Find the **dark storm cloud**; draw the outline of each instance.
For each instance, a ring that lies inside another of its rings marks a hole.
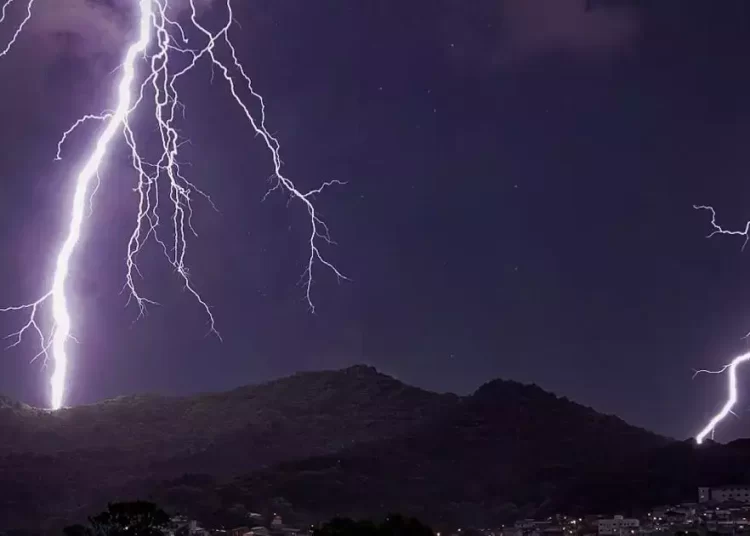
[[[84,57],[119,51],[125,41],[135,29],[134,0],[37,0],[34,5],[33,16],[28,28],[29,32],[42,39],[55,38],[62,36],[74,36],[81,45],[72,50],[67,51]],[[173,13],[183,12],[189,8],[189,0],[173,0],[168,4]],[[195,0],[195,4],[201,11],[209,6],[213,0]],[[46,52],[56,52],[48,48]]]
[[[449,53],[453,60],[464,69],[473,65],[482,69],[493,69],[499,66],[515,65],[546,56],[563,54],[580,60],[605,59],[628,49],[637,37],[641,24],[638,9],[619,3],[615,0],[601,0],[588,10],[586,0],[509,0],[469,3],[448,1],[444,3],[442,40],[448,39]]]
[[[596,54],[619,49],[630,44],[638,31],[639,21],[634,9],[611,3],[594,4],[593,8],[587,10],[585,0],[506,0],[498,5],[505,29],[505,45],[513,56],[524,56],[552,50],[564,50],[578,54]]]
[[[0,59],[0,65],[5,75],[0,90],[0,111],[7,118],[33,117],[34,112],[46,115],[60,109],[78,109],[76,103],[94,104],[98,110],[100,85],[105,92],[111,86],[113,78],[107,76],[117,64],[121,49],[132,27],[132,17],[128,12],[118,10],[110,3],[93,2],[86,0],[35,0],[31,18],[8,55]],[[8,18],[0,27],[0,42],[5,43],[18,26],[25,12],[25,2],[15,2]]]
[[[88,0],[37,0],[34,6],[33,16],[27,28],[27,37],[31,37],[36,42],[41,41],[45,46],[39,47],[34,51],[38,55],[55,58],[62,54],[70,54],[81,57],[92,57],[117,49],[123,42],[132,26],[131,17],[127,11],[114,8],[111,3],[92,2]],[[53,45],[61,41],[70,45],[60,48]]]
[[[25,117],[34,109],[44,113],[61,109],[83,109],[85,114],[103,107],[116,79],[116,71],[128,42],[137,30],[136,0],[34,0],[31,18],[8,55],[0,59],[3,72],[8,74],[0,88],[0,111],[7,117]],[[24,18],[27,2],[15,2],[8,13],[8,17],[0,27],[0,43],[6,43]],[[171,18],[178,19],[186,15],[190,5],[189,0],[170,0]],[[195,4],[201,13],[212,4],[212,0],[195,0]]]

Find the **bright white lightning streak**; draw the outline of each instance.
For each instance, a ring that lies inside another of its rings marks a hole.
[[[26,24],[28,23],[32,16],[32,8],[35,0],[28,0],[26,12],[24,18],[17,27],[14,33],[8,43],[0,52],[0,57],[1,57],[7,54],[13,46],[22,32]],[[7,11],[10,6],[15,0],[6,0],[6,1],[0,10],[0,23],[2,23],[6,17]]]
[[[310,308],[314,311],[311,293],[313,266],[317,261],[332,270],[337,277],[346,278],[323,257],[318,247],[318,239],[332,243],[326,224],[318,216],[312,198],[328,186],[345,183],[335,180],[326,182],[320,187],[306,192],[300,191],[290,179],[283,175],[279,141],[266,129],[265,104],[242,67],[229,36],[229,30],[234,22],[231,1],[226,0],[227,22],[218,32],[212,33],[199,22],[194,0],[189,0],[192,28],[205,37],[207,43],[199,50],[188,48],[188,39],[185,29],[169,17],[169,0],[138,0],[140,17],[138,39],[130,44],[122,64],[115,109],[101,114],[83,116],[64,132],[57,147],[56,160],[61,158],[64,143],[77,127],[90,120],[99,120],[105,125],[96,142],[94,149],[77,175],[68,231],[59,251],[51,289],[35,302],[2,309],[0,311],[29,311],[28,321],[14,336],[13,346],[19,345],[27,331],[34,330],[41,342],[41,349],[35,358],[50,353],[55,367],[51,377],[51,407],[56,410],[63,406],[68,362],[66,344],[71,337],[71,320],[66,298],[65,287],[70,271],[70,261],[81,235],[85,203],[93,178],[97,178],[115,134],[121,133],[130,149],[131,161],[138,178],[135,190],[138,196],[136,225],[127,245],[125,288],[138,305],[141,315],[152,301],[138,293],[134,277],[139,273],[135,258],[150,237],[158,243],[184,284],[206,312],[211,332],[218,336],[210,307],[192,286],[185,261],[187,230],[197,236],[192,224],[192,191],[211,201],[210,197],[181,175],[178,153],[183,143],[175,126],[178,110],[184,111],[175,84],[203,58],[209,59],[213,67],[220,69],[232,96],[256,134],[261,137],[272,154],[276,183],[268,192],[280,189],[305,204],[312,228],[309,237],[310,255],[303,275],[306,279],[305,295]],[[145,99],[149,86],[154,95],[153,110],[162,145],[162,155],[156,163],[148,163],[139,152],[135,134],[130,124],[132,114]],[[158,185],[164,180],[168,186],[173,234],[169,246],[157,233],[160,223],[160,199]],[[46,338],[37,321],[38,310],[50,298],[52,302],[53,329]],[[241,99],[231,68],[236,72],[260,108],[259,119],[253,116],[248,105]],[[34,0],[26,0],[26,13],[0,57],[8,53],[31,18]],[[145,58],[149,73],[138,89],[135,83],[138,58]],[[223,43],[231,54],[232,62],[229,67],[217,57],[216,46]],[[186,58],[186,65],[175,70],[170,54]],[[6,0],[0,12],[0,24],[5,20],[7,10],[14,0]],[[148,55],[149,48],[156,48],[155,54]]]
[[[696,372],[696,374],[703,373],[720,374],[728,371],[728,378],[727,399],[720,411],[713,416],[708,423],[695,437],[697,443],[701,444],[709,434],[713,435],[716,428],[731,412],[737,401],[738,397],[737,379],[736,372],[738,366],[750,360],[750,351],[737,357],[719,370],[715,371],[701,370]],[[711,215],[711,225],[713,230],[708,236],[709,238],[718,234],[738,236],[743,236],[744,240],[742,248],[745,248],[750,238],[750,222],[746,223],[744,230],[741,231],[725,229],[718,224],[716,218],[716,213],[713,207],[702,205],[696,205],[693,209],[708,211]]]
[[[750,359],[750,352],[734,358],[731,363],[716,371],[701,370],[696,372],[696,374],[701,373],[720,374],[728,370],[728,397],[726,401],[719,412],[713,416],[709,422],[696,436],[696,443],[701,444],[708,435],[713,433],[718,424],[730,414],[738,398],[737,380],[736,371],[737,367]]]

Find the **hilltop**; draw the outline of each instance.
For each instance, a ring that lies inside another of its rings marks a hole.
[[[0,519],[3,526],[33,526],[44,518],[51,526],[78,519],[116,498],[155,496],[166,505],[218,520],[241,514],[244,507],[282,509],[290,517],[309,520],[338,514],[375,516],[395,508],[431,521],[494,520],[533,513],[558,504],[588,470],[617,471],[638,458],[670,444],[670,440],[529,385],[495,379],[468,396],[434,393],[405,384],[370,367],[357,366],[335,371],[307,372],[270,382],[224,392],[185,397],[145,396],[126,397],[50,413],[4,399],[0,403]]]

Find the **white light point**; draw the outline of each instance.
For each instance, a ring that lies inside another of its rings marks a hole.
[[[186,263],[188,233],[198,236],[191,222],[193,193],[202,196],[213,206],[210,197],[183,176],[178,158],[180,146],[186,141],[179,134],[175,121],[185,110],[179,99],[176,83],[203,59],[220,70],[228,86],[230,95],[247,119],[253,133],[262,139],[272,155],[276,182],[269,191],[281,190],[304,205],[310,218],[309,255],[303,275],[305,283],[305,299],[313,312],[314,308],[311,296],[312,272],[317,261],[328,268],[339,278],[346,278],[320,253],[319,240],[332,244],[328,229],[316,211],[312,198],[327,187],[345,183],[332,179],[313,191],[301,191],[282,172],[279,141],[266,128],[265,104],[261,95],[257,93],[238,58],[228,33],[234,23],[231,0],[226,0],[226,22],[220,30],[212,32],[199,22],[195,0],[189,0],[189,28],[169,17],[170,9],[169,0],[138,0],[139,16],[138,36],[128,47],[123,62],[113,110],[81,117],[61,136],[54,159],[61,159],[65,141],[82,124],[94,120],[104,125],[91,152],[76,177],[67,234],[58,252],[51,289],[34,302],[0,309],[1,312],[24,311],[28,313],[27,321],[12,337],[11,347],[20,344],[26,331],[33,331],[40,340],[40,349],[35,358],[42,356],[53,363],[50,403],[52,410],[61,408],[64,402],[69,358],[65,344],[71,339],[72,323],[66,299],[66,285],[71,269],[71,259],[81,236],[86,203],[98,186],[99,174],[114,138],[120,134],[130,149],[130,159],[137,178],[135,190],[138,198],[135,227],[127,244],[124,289],[138,306],[140,317],[153,301],[140,294],[136,287],[137,255],[150,238],[158,243],[184,285],[206,312],[210,332],[220,338],[211,308],[192,285]],[[136,135],[130,124],[131,117],[144,106],[150,106],[161,140],[161,156],[156,163],[148,163],[139,153]],[[168,242],[160,236],[160,184],[168,190],[171,232]],[[32,16],[33,0],[25,0],[25,12],[10,40],[0,52],[0,58],[9,53]],[[38,321],[39,309],[51,300],[52,326],[49,334],[45,335]],[[236,77],[260,110],[257,119],[250,111],[250,106],[241,98]],[[188,48],[187,29],[203,36],[203,44],[198,48]],[[217,46],[224,46],[232,58],[228,65],[217,57]],[[13,0],[6,0],[0,11],[0,24],[6,20]],[[141,82],[137,82],[139,61],[147,73]],[[153,91],[153,102],[146,96]],[[172,67],[181,60],[181,68]]]

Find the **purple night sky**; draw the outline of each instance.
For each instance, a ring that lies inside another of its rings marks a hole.
[[[694,368],[717,368],[748,347],[743,337],[750,329],[750,253],[741,251],[741,239],[704,239],[710,229],[707,214],[692,210],[694,204],[714,204],[725,225],[743,226],[750,213],[750,134],[749,6],[741,0],[729,0],[711,10],[708,2],[666,0],[628,9],[617,5],[585,12],[582,0],[431,0],[364,2],[341,0],[243,0],[235,3],[240,30],[233,36],[249,73],[266,100],[269,128],[279,136],[287,175],[306,190],[332,178],[349,182],[318,197],[318,206],[338,244],[323,251],[353,281],[341,283],[319,264],[314,274],[315,316],[309,313],[299,281],[306,262],[308,222],[304,207],[278,194],[261,203],[272,169],[271,157],[205,64],[194,73],[181,95],[188,109],[182,132],[193,142],[183,150],[190,179],[212,195],[220,213],[198,200],[188,260],[194,283],[213,309],[224,343],[208,335],[203,311],[185,291],[155,246],[140,255],[144,290],[161,305],[140,321],[123,294],[125,245],[135,218],[135,179],[122,147],[112,154],[76,257],[69,291],[75,322],[68,404],[87,403],[118,395],[145,392],[184,394],[258,382],[299,371],[367,363],[408,383],[466,394],[494,376],[533,383],[633,423],[681,438],[696,432],[723,398],[723,377],[691,377]],[[0,306],[32,301],[47,287],[69,203],[73,177],[96,129],[81,130],[67,147],[63,162],[54,162],[57,139],[78,117],[110,106],[116,68],[133,21],[125,0],[38,0],[34,19],[13,52],[0,60],[0,252]],[[46,405],[48,372],[29,360],[37,348],[30,342],[0,355],[0,392],[36,405]],[[24,321],[23,315],[0,315],[0,334],[13,333]],[[747,419],[725,426],[722,439],[746,434]],[[142,137],[152,128],[143,116]]]

